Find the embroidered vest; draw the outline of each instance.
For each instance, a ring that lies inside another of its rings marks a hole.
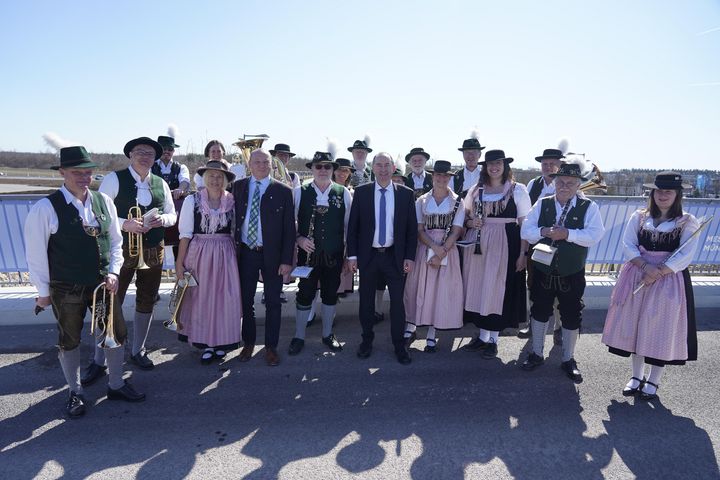
[[[547,274],[556,274],[562,277],[584,270],[587,256],[588,248],[563,240],[555,242],[554,246],[558,248],[551,267],[534,261],[534,266]],[[575,206],[568,211],[563,226],[568,229],[580,229],[584,228],[585,215],[590,205],[590,200],[577,197]],[[555,195],[542,199],[541,210],[538,222],[540,228],[554,226],[556,218]],[[538,243],[550,245],[553,241],[548,238],[542,238]]]
[[[136,206],[137,194],[137,189],[136,182],[128,169],[116,171],[119,184],[119,188],[118,193],[114,200],[119,219],[126,219],[130,208]],[[163,213],[165,198],[162,178],[150,173],[150,190],[152,199],[149,206],[139,206],[143,214],[153,208],[158,208],[159,214]],[[159,227],[151,230],[143,235],[143,247],[146,248],[157,246],[163,240],[165,228]],[[123,232],[124,245],[128,244],[127,232]]]
[[[169,186],[171,190],[179,189],[180,184],[179,177],[181,169],[180,164],[173,161],[171,165],[171,169],[169,173],[163,174],[159,163],[154,163],[151,169],[152,173],[162,178]]]
[[[344,222],[345,214],[344,191],[342,186],[333,182],[330,187],[330,191],[328,195],[328,207],[322,206],[315,207],[314,224],[314,230],[313,235],[316,249],[314,255],[324,254],[331,255],[344,251]],[[313,209],[316,204],[317,194],[311,183],[301,186],[300,205],[298,211],[298,235],[308,236]],[[303,250],[298,248],[298,264],[303,265],[307,264],[307,253]]]

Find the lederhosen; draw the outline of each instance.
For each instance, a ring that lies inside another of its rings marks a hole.
[[[689,361],[693,361],[697,360],[698,345],[697,344],[697,332],[695,314],[695,304],[691,278],[687,267],[680,273],[682,274],[686,300],[687,322],[687,350],[688,356],[687,360],[672,360],[668,361],[645,357],[645,363],[658,366],[671,365],[682,365]],[[643,222],[641,221],[641,227],[638,233],[638,244],[648,251],[655,251],[671,253],[680,247],[681,239],[681,231],[682,227],[678,226],[673,231],[659,234],[642,228]],[[626,357],[632,353],[621,349],[609,347],[609,352]]]
[[[128,287],[134,275],[137,274],[136,283],[137,290],[136,303],[136,312],[151,313],[156,301],[161,278],[164,255],[164,227],[157,227],[142,235],[143,241],[143,252],[144,262],[151,268],[135,270],[139,257],[130,257],[128,249],[128,232],[123,232],[123,251],[124,261],[119,278],[118,299],[121,306]],[[120,222],[127,218],[130,207],[139,206],[143,214],[155,207],[159,213],[163,215],[165,198],[162,178],[150,173],[150,183],[151,203],[147,206],[143,206],[136,203],[137,195],[137,187],[136,182],[129,170],[116,171],[119,185],[118,193],[114,200]]]
[[[531,315],[533,319],[545,323],[553,314],[553,305],[556,297],[559,303],[558,307],[563,327],[569,330],[575,330],[580,328],[584,306],[582,298],[585,290],[585,265],[588,248],[563,240],[554,242],[548,238],[542,238],[538,243],[556,246],[557,250],[550,266],[534,262],[534,277],[531,289]],[[592,201],[576,197],[576,205],[567,211],[562,225],[569,230],[584,228],[586,213]],[[555,195],[541,199],[541,210],[538,222],[538,228],[552,227],[556,221]]]
[[[168,185],[171,191],[177,190],[180,186],[179,176],[181,171],[181,165],[173,160],[169,173],[163,173],[159,163],[154,163],[151,169],[152,173],[162,178]],[[178,223],[165,229],[164,242],[166,246],[174,246],[173,250],[177,256],[176,248],[179,243],[179,236]],[[173,199],[174,206],[179,218],[181,208],[186,194],[177,199]]]
[[[87,310],[92,304],[93,289],[102,282],[108,273],[111,246],[110,235],[111,218],[101,194],[89,190],[93,213],[100,227],[84,227],[78,211],[72,204],[68,204],[62,192],[58,190],[47,197],[51,204],[58,218],[58,230],[48,238],[48,254],[50,281],[50,295],[54,314],[57,320],[59,335],[58,346],[64,350],[72,350],[80,344],[83,323]],[[115,315],[114,330],[116,339],[121,343],[126,339],[127,331],[121,316]]]
[[[409,188],[413,190],[415,195],[415,201],[421,196],[431,190],[433,186],[432,181],[432,175],[428,173],[425,174],[422,187],[418,189],[415,188],[415,182],[413,176],[412,172],[405,176],[405,185]]]
[[[336,305],[338,296],[338,291],[344,258],[345,211],[344,188],[340,185],[334,182],[329,186],[328,202],[329,206],[316,206],[317,193],[311,182],[301,187],[300,203],[298,211],[298,235],[309,237],[310,221],[315,209],[313,238],[315,245],[315,250],[308,261],[308,253],[298,247],[298,265],[314,267],[310,276],[299,280],[297,299],[297,309],[302,310],[310,309],[319,283],[322,303],[326,305]]]

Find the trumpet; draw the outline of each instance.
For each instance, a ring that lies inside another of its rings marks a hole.
[[[116,339],[114,329],[114,301],[115,295],[108,291],[104,282],[94,288],[91,310],[91,334],[95,335],[95,330],[98,330],[100,336],[104,335],[104,338],[97,344],[101,348],[118,348],[122,346]]]
[[[143,233],[138,233],[128,232],[128,252],[130,257],[133,258],[138,257],[138,261],[135,267],[136,270],[147,269],[150,267],[144,262],[143,249]],[[142,212],[136,200],[136,206],[130,208],[127,217],[129,220],[138,219],[142,220],[143,216]]]
[[[178,279],[170,295],[170,301],[168,305],[168,309],[171,314],[171,318],[163,322],[163,326],[169,330],[175,332],[183,329],[183,325],[177,320],[183,300],[185,294],[188,287],[194,287],[198,285],[197,282],[190,272],[186,271],[183,277]]]

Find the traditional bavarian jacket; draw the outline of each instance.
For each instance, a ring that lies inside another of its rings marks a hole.
[[[641,256],[640,247],[648,251],[666,251],[671,254],[699,228],[698,220],[691,214],[685,213],[680,217],[662,222],[656,227],[651,217],[645,208],[634,212],[630,217],[623,236],[623,250],[626,261]],[[691,264],[698,244],[698,236],[696,236],[672,259],[665,262],[666,266],[676,273],[685,269]]]
[[[541,235],[541,228],[551,227],[559,222],[563,207],[554,196],[544,198],[533,206],[523,224],[521,228],[521,238],[532,244],[543,243],[548,245],[552,244],[558,249],[550,266],[535,262],[533,266],[548,274],[554,274],[562,277],[576,273],[584,269],[588,248],[594,245],[600,241],[605,231],[597,204],[583,196],[576,195],[570,201],[570,206],[565,218],[564,225],[569,231],[567,240],[558,241],[553,244],[552,240]]]
[[[61,281],[81,285],[96,285],[100,278],[110,274],[118,275],[123,262],[121,232],[114,204],[109,197],[98,192],[89,191],[84,204],[63,186],[59,190],[35,203],[28,214],[24,228],[26,257],[31,281],[37,289],[39,296],[45,297],[50,295],[49,285],[51,280]]]
[[[313,238],[316,249],[314,255],[318,258],[325,256],[334,256],[340,253],[344,252],[347,227],[352,199],[348,189],[334,182],[333,181],[323,193],[313,181],[294,189],[294,200],[297,225],[297,235],[309,237],[310,221],[315,209]],[[298,249],[298,264],[304,266],[307,262],[307,254],[303,249]]]
[[[180,184],[184,182],[190,183],[189,171],[187,167],[173,160],[170,161],[167,165],[159,158],[152,167],[150,172],[160,177],[168,184],[171,190],[175,190],[179,188]]]
[[[109,173],[104,178],[99,190],[113,199],[117,210],[117,214],[121,225],[126,220],[130,208],[138,204],[143,214],[153,208],[157,208],[161,218],[163,227],[153,229],[143,235],[143,248],[153,247],[159,244],[164,238],[164,228],[174,225],[178,219],[174,206],[171,192],[168,184],[156,175],[149,173],[143,181],[131,165],[127,169]],[[127,232],[123,232],[123,237],[127,243]]]
[[[422,172],[424,173],[420,176],[415,175],[412,171],[405,176],[405,185],[413,190],[415,194],[416,199],[422,195],[432,190],[433,185],[432,182],[432,175],[425,171]]]
[[[547,185],[542,175],[531,180],[527,185],[527,189],[529,193],[531,204],[534,205],[540,199],[545,197],[550,196],[555,194],[555,187],[553,182]]]
[[[478,183],[480,177],[481,167],[479,166],[472,172],[465,167],[453,177],[453,189],[455,193],[461,195],[469,190],[474,185]]]

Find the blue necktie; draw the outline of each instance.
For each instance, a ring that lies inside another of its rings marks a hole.
[[[386,199],[385,195],[386,191],[386,188],[380,188],[381,196],[379,210],[379,228],[378,241],[381,247],[385,246],[386,238]]]

